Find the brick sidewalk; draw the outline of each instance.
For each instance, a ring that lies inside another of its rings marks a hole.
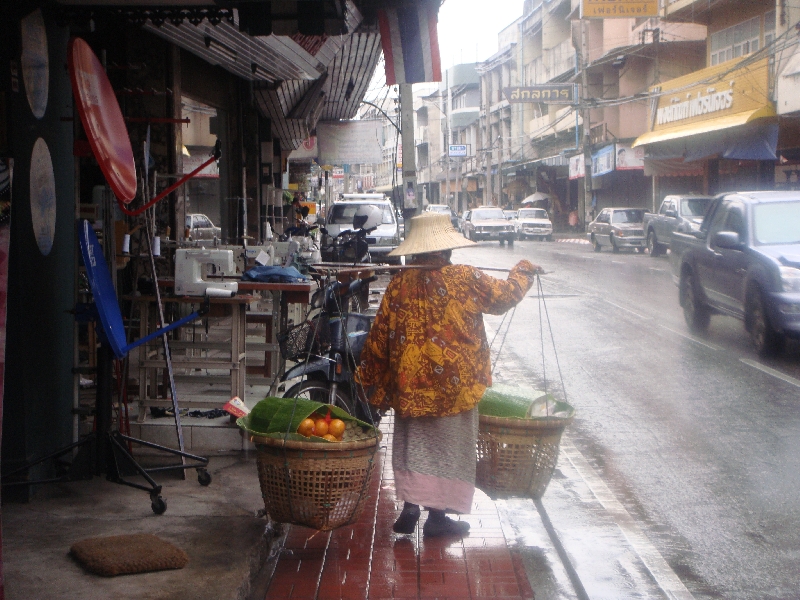
[[[337,600],[342,599],[492,599],[497,598],[527,600],[534,597],[518,555],[508,547],[495,505],[485,494],[476,491],[472,513],[459,517],[471,524],[470,534],[463,538],[423,538],[422,528],[427,512],[423,512],[415,534],[408,536],[396,535],[390,529],[403,504],[396,501],[391,463],[391,416],[381,426],[384,436],[383,449],[376,457],[378,461],[370,486],[368,503],[359,521],[354,525],[326,533],[291,525],[265,599]]]

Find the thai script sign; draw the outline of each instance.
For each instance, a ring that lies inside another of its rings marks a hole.
[[[642,17],[657,17],[659,10],[659,4],[658,0],[582,0],[581,5],[581,18],[619,18]]]
[[[528,87],[507,87],[503,88],[504,94],[509,103],[516,103],[531,102],[542,103],[565,104],[574,103],[578,96],[577,84],[548,84]]]
[[[771,105],[769,79],[768,59],[765,58],[740,68],[736,67],[735,63],[729,62],[700,70],[660,84],[650,88],[651,104],[652,132],[690,124],[733,114],[737,114]]]
[[[721,92],[710,93],[705,95],[701,92],[697,93],[696,97],[661,108],[657,110],[656,124],[660,125],[682,120],[709,113],[730,109],[733,104],[733,90],[729,89]]]
[[[449,147],[449,157],[467,157],[467,145],[460,145],[451,144]]]

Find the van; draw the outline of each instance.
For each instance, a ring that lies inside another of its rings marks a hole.
[[[378,207],[382,212],[382,220],[380,225],[373,231],[368,234],[367,241],[372,259],[378,262],[398,262],[397,258],[390,258],[386,256],[400,244],[399,226],[392,203],[382,194],[341,194],[341,200],[333,203],[330,207],[325,220],[325,225],[329,236],[336,236],[343,231],[353,230],[353,218],[359,206],[370,205]]]

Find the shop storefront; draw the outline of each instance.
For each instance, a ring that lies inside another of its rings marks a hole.
[[[630,144],[612,143],[596,149],[592,154],[592,197],[586,201],[586,222],[591,221],[602,208],[614,206],[624,206],[649,208],[651,196],[651,181],[644,173],[644,148],[632,148]],[[581,181],[579,186],[578,181],[584,178],[584,155],[573,155],[569,160],[569,177],[571,184],[574,184],[576,194],[583,193]]]
[[[698,71],[651,88],[651,131],[637,138],[631,147],[645,150],[644,175],[654,177],[654,199],[668,193],[698,191],[711,194],[726,190],[745,189],[772,189],[774,185],[774,172],[779,129],[778,120],[770,95],[770,70],[767,58],[756,60],[748,57],[736,63],[728,62]]]

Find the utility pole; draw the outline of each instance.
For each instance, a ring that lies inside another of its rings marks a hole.
[[[451,92],[449,84],[449,71],[446,71],[445,75],[446,81],[446,86],[445,109],[444,113],[445,117],[445,123],[444,150],[446,154],[446,193],[445,204],[450,205],[450,159],[449,148],[452,136],[451,131],[450,109],[451,99]]]
[[[589,100],[588,79],[588,52],[586,36],[586,20],[581,18],[581,50],[582,88],[581,101],[583,125],[584,182],[584,195],[582,201],[579,196],[578,209],[579,226],[585,230],[586,209],[587,203],[591,203],[592,193],[592,168],[591,135]]]
[[[411,217],[422,212],[422,196],[417,197],[416,190],[417,177],[415,157],[416,153],[414,134],[414,120],[412,84],[399,84],[401,121],[402,157],[403,213],[407,235],[409,230]]]
[[[483,203],[487,206],[492,206],[492,162],[494,159],[494,143],[490,142],[488,153],[487,151],[488,159],[486,162],[486,195]],[[491,141],[492,133],[492,125],[490,122],[487,128],[489,131],[489,138]]]

